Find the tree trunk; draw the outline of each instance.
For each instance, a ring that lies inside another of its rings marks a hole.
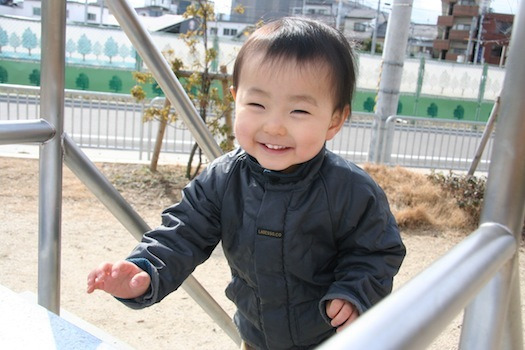
[[[228,132],[226,138],[226,149],[229,150],[233,149],[234,141],[233,131],[232,110],[228,107],[225,111],[224,116],[225,120],[225,124],[228,128]],[[226,77],[220,82],[222,83],[223,97],[223,103],[228,105],[229,101],[228,97],[229,91],[229,81],[227,77]],[[220,68],[220,72],[226,76],[227,73],[227,67],[223,65]]]
[[[164,136],[168,121],[167,118],[161,118],[159,126],[157,133],[155,145],[152,157],[150,164],[150,170],[155,173],[157,170],[158,161],[161,149]],[[164,103],[164,108],[168,108],[171,104],[167,98]]]
[[[186,178],[191,179],[189,180],[193,179],[194,176],[191,171],[192,167],[193,159],[197,150],[199,149],[199,147],[197,143],[194,143],[194,144],[190,153],[186,169]],[[199,163],[197,167],[198,168],[200,168],[201,163],[201,159],[199,157]]]

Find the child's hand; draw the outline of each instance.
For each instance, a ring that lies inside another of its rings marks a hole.
[[[110,263],[104,263],[89,273],[87,281],[87,293],[91,293],[98,288],[118,298],[129,299],[135,298],[142,295],[148,290],[151,281],[150,276],[136,265],[128,261],[120,261],[114,264]]]
[[[326,302],[326,313],[328,317],[332,320],[331,323],[332,326],[337,328],[336,332],[340,332],[348,326],[359,316],[356,307],[348,301],[340,299],[334,299]]]

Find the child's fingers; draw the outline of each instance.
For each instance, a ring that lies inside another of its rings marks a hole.
[[[344,305],[344,301],[340,299],[335,299],[328,301],[326,304],[326,313],[329,318],[333,319],[339,312],[343,306]]]
[[[354,306],[350,303],[346,301],[338,299],[333,299],[331,305],[327,309],[327,313],[332,319],[331,324],[333,327],[337,327],[339,331],[343,329],[356,319],[358,315],[357,311]]]
[[[150,276],[145,272],[140,272],[133,277],[130,282],[130,288],[134,288],[138,289],[145,290],[150,287],[149,286],[151,282]]]
[[[96,289],[103,289],[105,279],[111,272],[112,264],[107,262],[100,265],[95,269],[91,271],[88,275],[87,282],[87,293],[92,293]]]

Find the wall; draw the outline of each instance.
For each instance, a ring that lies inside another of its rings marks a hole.
[[[460,102],[465,111],[465,120],[487,120],[491,107],[502,86],[505,70],[494,66],[483,66],[431,60],[407,59],[404,64],[404,70],[401,85],[400,114],[406,115],[429,116],[427,110],[432,103],[436,104],[439,118],[453,118],[455,109]],[[122,92],[128,91],[134,85],[130,74],[137,68],[136,54],[125,34],[117,28],[107,28],[95,26],[68,25],[66,41],[66,87],[75,89],[77,76],[82,72],[90,78],[89,89],[99,91],[111,91],[108,81],[116,74],[122,82]],[[28,77],[31,72],[39,67],[40,53],[40,22],[3,17],[0,23],[0,66],[7,70],[8,76],[7,84],[31,84]],[[357,111],[372,111],[381,73],[381,56],[358,53],[359,72],[357,86],[358,90],[352,107]],[[195,57],[191,56],[186,45],[177,35],[164,33],[151,33],[152,41],[162,51],[173,50],[186,64],[186,69],[190,69]],[[219,42],[219,63],[228,65],[228,73],[232,73],[233,63],[242,42],[221,38]],[[28,41],[24,44],[22,39],[26,31],[32,32],[37,41],[31,45]],[[16,48],[11,45],[11,38],[14,34],[19,37],[19,44]],[[2,44],[2,32],[8,41]]]

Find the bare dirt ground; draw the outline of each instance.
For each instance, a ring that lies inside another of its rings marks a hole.
[[[91,295],[86,294],[86,278],[89,271],[103,261],[114,261],[124,258],[137,242],[123,227],[68,169],[64,168],[62,223],[61,307],[137,349],[237,349],[235,345],[198,305],[182,290],[177,291],[155,306],[140,311],[128,309],[108,295],[97,291]],[[0,283],[16,292],[37,292],[38,220],[38,160],[0,157],[0,218],[3,243],[0,247]],[[175,166],[160,167],[163,176],[152,176],[143,165],[105,164],[96,164],[116,186],[151,227],[159,225],[161,210],[178,199],[180,189],[186,182]],[[455,232],[427,231],[421,232],[402,232],[408,254],[395,282],[395,289],[400,287],[460,241],[465,235]],[[211,258],[196,270],[194,275],[231,316],[234,312],[234,307],[226,298],[223,291],[229,280],[229,271],[221,249],[216,249]],[[456,319],[432,345],[430,349],[457,349],[461,320],[461,315]],[[522,247],[520,268],[522,291],[525,278]]]

